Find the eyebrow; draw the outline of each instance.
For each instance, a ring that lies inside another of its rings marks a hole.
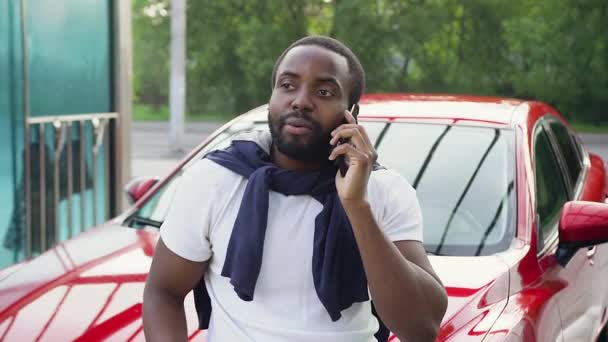
[[[330,83],[332,84],[339,89],[343,89],[342,88],[340,85],[340,84],[336,78],[332,76],[323,76],[316,79],[321,83]]]
[[[315,80],[319,83],[329,83],[341,90],[342,88],[339,82],[335,77],[328,75],[323,75]],[[301,78],[301,76],[294,72],[290,71],[284,71],[277,77],[277,81],[280,77],[286,77]]]

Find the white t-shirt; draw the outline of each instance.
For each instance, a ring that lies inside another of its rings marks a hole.
[[[378,330],[378,322],[371,312],[371,302],[356,303],[341,313],[342,317],[334,323],[318,298],[313,282],[312,261],[315,219],[323,206],[311,196],[287,196],[271,191],[269,197],[268,222],[264,244],[262,263],[252,302],[245,302],[237,296],[228,278],[221,276],[228,244],[247,182],[245,178],[207,159],[200,159],[185,171],[177,187],[173,202],[161,228],[161,239],[171,251],[186,259],[199,262],[210,259],[209,268],[204,278],[213,307],[208,334],[208,342],[236,341],[291,342],[325,341],[338,342],[375,342],[373,335]],[[368,198],[376,221],[385,234],[393,241],[406,240],[422,240],[422,217],[415,191],[403,177],[391,170],[372,171],[368,187]]]

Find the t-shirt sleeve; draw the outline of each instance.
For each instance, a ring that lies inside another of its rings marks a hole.
[[[414,240],[423,242],[423,219],[421,209],[417,198],[416,191],[405,178],[395,171],[391,170],[380,170],[374,172],[381,172],[378,176],[379,187],[375,193],[377,199],[377,203],[381,203],[377,217],[381,228],[391,241]]]
[[[208,260],[212,254],[209,238],[210,213],[211,211],[209,197],[209,184],[205,184],[206,169],[211,161],[205,160],[200,160],[186,170],[178,181],[172,202],[169,207],[168,212],[160,229],[160,235],[165,245],[174,253],[181,257],[192,261],[199,262]]]

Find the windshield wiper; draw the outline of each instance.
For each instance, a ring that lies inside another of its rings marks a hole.
[[[139,216],[135,215],[137,216],[133,216],[127,220],[128,224],[128,226],[131,226],[135,224],[146,226],[150,226],[158,228],[160,228],[163,222],[154,220],[144,217]]]

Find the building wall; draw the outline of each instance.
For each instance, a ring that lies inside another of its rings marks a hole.
[[[20,124],[23,120],[23,109],[22,94],[23,80],[20,68],[21,59],[20,14],[18,2],[12,1],[1,1],[0,6],[0,156],[0,266],[4,266],[23,259],[25,255],[20,245],[14,246],[20,243],[19,230],[15,229],[19,222],[20,215],[15,211],[18,207],[15,200],[19,197],[18,175],[22,170],[22,161],[16,158],[16,151],[23,148],[23,130]]]
[[[112,111],[111,87],[112,75],[111,54],[111,26],[112,18],[110,0],[28,0],[27,13],[28,58],[30,69],[30,100],[32,116],[55,115],[86,113],[100,113]]]
[[[106,220],[110,213],[110,189],[117,186],[111,182],[109,169],[114,156],[110,155],[112,142],[110,130],[116,126],[115,119],[95,117],[95,113],[108,113],[114,110],[113,77],[113,9],[111,0],[17,0],[13,1],[0,1],[0,268],[40,253],[56,243]],[[25,35],[22,35],[21,1],[25,9]],[[85,114],[82,120],[64,119],[78,114]],[[26,228],[26,211],[31,221],[29,233]],[[25,42],[26,58],[22,53],[22,38]],[[30,96],[24,96],[24,82]],[[27,80],[23,79],[25,67],[28,72]],[[98,139],[105,124],[103,139]],[[28,118],[42,119],[33,123]],[[58,120],[50,117],[61,116]]]

